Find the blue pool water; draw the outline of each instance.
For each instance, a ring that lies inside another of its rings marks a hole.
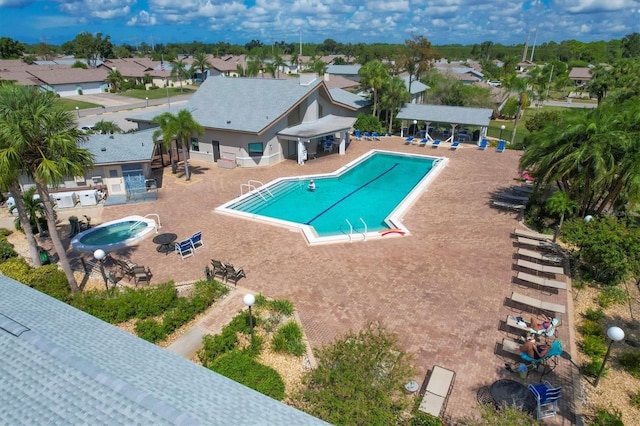
[[[82,244],[91,246],[106,245],[121,242],[136,236],[140,231],[148,226],[147,222],[133,221],[128,221],[124,222],[119,222],[103,227],[97,228],[92,232],[80,237],[79,240]]]
[[[312,192],[308,190],[309,177],[301,178],[287,178],[267,186],[269,193],[264,189],[225,207],[238,211],[294,223],[312,226],[319,237],[340,234],[349,234],[351,230],[347,221],[351,223],[354,232],[364,232],[365,222],[369,233],[392,228],[386,219],[407,196],[429,173],[434,167],[438,158],[381,152],[375,152],[367,158],[351,166],[337,176],[313,176],[317,189]]]

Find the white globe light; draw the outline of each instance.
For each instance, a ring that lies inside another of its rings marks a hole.
[[[106,256],[106,255],[105,251],[101,249],[98,249],[94,251],[94,258],[96,258],[98,260],[103,260]]]
[[[616,341],[621,341],[624,339],[625,335],[624,331],[620,328],[615,326],[611,326],[607,331],[607,335],[611,340]]]
[[[589,221],[593,220],[593,216],[592,215],[588,215],[584,217],[584,221],[587,222],[591,222]]]
[[[505,125],[501,125],[501,130],[505,130],[506,128],[506,126]]]
[[[252,294],[246,294],[243,299],[245,305],[249,307],[253,306],[253,305],[255,302],[255,296]]]

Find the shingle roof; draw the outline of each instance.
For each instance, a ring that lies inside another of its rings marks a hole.
[[[270,398],[134,336],[0,274],[0,404],[0,417],[2,423],[15,425],[88,424],[122,425],[139,424],[157,425],[168,424],[248,425],[325,424],[320,420]]]
[[[92,69],[88,69],[65,67],[50,69],[39,69],[36,67],[27,72],[40,80],[48,84],[66,84],[90,82],[105,82],[109,71],[102,68]]]
[[[348,106],[354,109],[359,109],[371,105],[372,101],[369,100],[361,96],[347,91],[339,88],[333,88],[329,90],[332,98],[337,102]]]
[[[405,104],[397,115],[397,119],[419,120],[423,121],[460,124],[483,126],[488,126],[493,110],[484,108],[476,108],[432,105]]]
[[[569,74],[568,78],[572,79],[581,80],[589,80],[592,78],[591,69],[586,67],[576,67],[572,68]]]
[[[362,65],[328,65],[326,71],[326,72],[330,74],[345,75],[352,75],[357,76],[360,69]]]
[[[429,87],[418,80],[413,80],[411,83],[411,94],[415,94],[424,92],[429,89]],[[410,76],[406,76],[400,77],[404,80],[405,86],[408,90],[409,86],[409,82]]]
[[[152,134],[157,129],[149,129],[132,133],[107,135],[105,134],[93,134],[87,135],[86,142],[80,145],[81,147],[89,150],[94,156],[95,165],[134,162],[150,162],[152,158],[154,147]]]
[[[188,102],[186,109],[190,111],[194,119],[204,127],[243,132],[259,133],[279,118],[322,84],[322,80],[317,78],[309,84],[300,84],[300,79],[236,78],[232,77],[216,76],[207,78]],[[151,120],[157,114],[152,112],[131,117],[136,120],[145,121]]]

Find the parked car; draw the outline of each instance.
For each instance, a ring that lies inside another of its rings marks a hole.
[[[95,132],[95,127],[93,126],[82,126],[81,129],[82,130],[86,133]]]

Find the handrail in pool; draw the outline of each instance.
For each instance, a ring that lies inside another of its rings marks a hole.
[[[368,227],[365,221],[360,217],[359,219],[363,224],[364,225],[363,240],[366,241],[366,235],[368,231]]]
[[[253,189],[257,190],[258,189],[254,186],[248,183],[247,184],[243,183],[240,186],[241,191],[241,195],[245,195],[244,194],[243,188],[246,187],[249,189],[249,192]],[[257,191],[257,194],[261,197],[263,201],[266,201],[266,199],[260,191]]]
[[[254,180],[249,180],[248,183],[249,185],[253,184],[257,184],[261,185],[259,187],[254,185],[254,187],[259,193],[262,188],[273,198],[274,197],[270,190],[260,181]]]
[[[148,214],[143,217],[146,218],[149,216],[155,216],[158,220],[153,222],[155,223],[154,229],[155,227],[155,232],[158,233],[158,229],[162,228],[161,227],[160,219],[158,214]],[[144,222],[143,220],[139,220],[130,226],[129,231],[133,229],[138,225]]]

